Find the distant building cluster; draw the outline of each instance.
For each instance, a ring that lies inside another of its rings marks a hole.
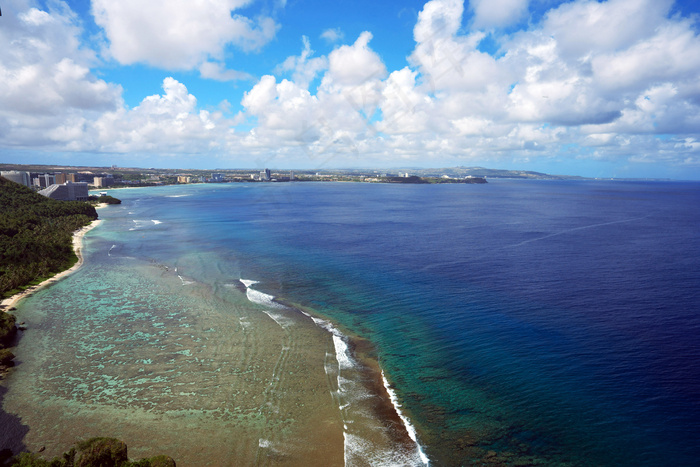
[[[12,171],[0,171],[0,176],[10,181],[29,187],[31,186],[31,180],[29,172]]]
[[[40,194],[53,199],[72,201],[87,201],[89,196],[88,191],[88,183],[85,181],[77,181],[80,175],[73,173],[58,173],[52,174],[46,173],[42,174],[19,171],[1,171],[0,176],[10,181],[38,190],[39,195]]]
[[[40,194],[52,199],[67,201],[87,201],[89,197],[88,188],[88,184],[85,182],[71,182],[69,181],[63,184],[54,184],[38,192]]]
[[[110,175],[106,175],[108,176],[100,177],[94,177],[93,184],[96,187],[106,187],[114,185],[114,178]]]

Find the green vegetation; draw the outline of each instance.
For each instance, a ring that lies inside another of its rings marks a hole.
[[[380,180],[387,183],[416,184],[455,184],[457,183],[478,184],[488,183],[484,178],[474,177],[460,179],[436,177],[429,177],[409,176],[407,177],[389,177],[381,178]]]
[[[97,437],[76,443],[76,445],[60,457],[56,457],[49,462],[38,454],[32,453],[22,453],[7,461],[0,460],[0,465],[15,467],[175,467],[176,465],[173,459],[167,456],[161,455],[137,461],[129,461],[127,455],[127,445],[118,439],[112,438]]]
[[[15,316],[8,313],[0,313],[0,349],[10,343],[14,336],[16,332],[15,321]]]
[[[16,319],[14,315],[0,311],[0,378],[4,370],[14,365],[13,360],[15,357],[13,353],[8,349],[6,347],[10,346],[17,332],[17,329],[15,325]]]
[[[97,218],[95,207],[85,202],[53,200],[38,194],[26,187],[9,181],[0,176],[0,266],[0,298],[10,296],[32,285],[36,284],[70,267],[78,261],[72,247],[72,232],[88,224]]]
[[[102,195],[98,196],[92,195],[88,197],[91,204],[110,204],[108,205],[117,204],[121,204],[121,200],[108,195]]]

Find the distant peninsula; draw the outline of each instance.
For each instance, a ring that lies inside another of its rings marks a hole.
[[[467,177],[462,179],[430,177],[421,177],[414,175],[413,176],[393,177],[386,177],[377,180],[378,182],[408,184],[437,184],[454,183],[483,184],[487,183],[486,179],[479,177]]]
[[[387,169],[365,168],[325,169],[255,169],[251,168],[227,169],[181,169],[108,167],[88,166],[55,166],[19,164],[0,164],[0,171],[20,171],[36,183],[50,179],[61,180],[65,179],[77,182],[85,182],[94,189],[105,190],[118,188],[207,183],[334,182],[393,183],[412,184],[448,184],[452,183],[481,184],[487,183],[488,179],[558,180],[584,180],[584,177],[565,175],[554,175],[532,171],[493,169],[478,167],[421,168],[410,167]]]

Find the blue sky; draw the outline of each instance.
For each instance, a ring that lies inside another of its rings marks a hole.
[[[480,166],[598,177],[650,177],[700,180],[700,7],[693,1],[653,0],[446,0],[393,2],[289,0],[89,0],[57,1],[10,0],[2,2],[0,66],[0,162],[186,168],[300,168]]]

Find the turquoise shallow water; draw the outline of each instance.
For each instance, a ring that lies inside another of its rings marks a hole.
[[[27,301],[23,311],[33,322],[25,341],[66,352],[63,364],[25,362],[42,379],[39,389],[71,401],[72,410],[80,411],[92,404],[138,407],[142,417],[157,416],[148,407],[174,407],[171,414],[220,431],[235,416],[248,423],[259,450],[291,443],[300,436],[289,418],[274,416],[249,395],[246,404],[226,404],[221,392],[237,378],[248,381],[262,398],[285,392],[269,384],[302,348],[318,356],[327,380],[315,388],[333,403],[316,409],[332,418],[334,406],[347,463],[393,458],[420,464],[416,450],[361,413],[370,397],[361,374],[343,370],[343,355],[328,332],[311,324],[322,344],[306,349],[313,339],[289,334],[284,322],[299,313],[262,307],[273,314],[248,314],[250,290],[296,305],[334,322],[336,329],[368,338],[375,346],[377,358],[430,460],[439,466],[482,462],[581,465],[691,465],[700,452],[697,430],[700,350],[696,338],[699,329],[700,239],[697,234],[700,187],[692,183],[494,181],[486,185],[407,186],[324,183],[198,185],[114,191],[125,203],[100,213],[106,223],[88,236],[88,262],[76,275]],[[242,349],[263,347],[272,341],[279,347],[270,362],[245,354]],[[75,324],[68,329],[48,311],[58,303]],[[228,367],[253,371],[222,380],[218,375]],[[5,403],[23,411],[11,388]],[[257,281],[246,292],[239,279]],[[363,439],[372,439],[376,444],[362,451]],[[362,418],[367,429],[352,432]],[[146,388],[161,388],[157,397]],[[128,374],[129,386],[119,383]]]

